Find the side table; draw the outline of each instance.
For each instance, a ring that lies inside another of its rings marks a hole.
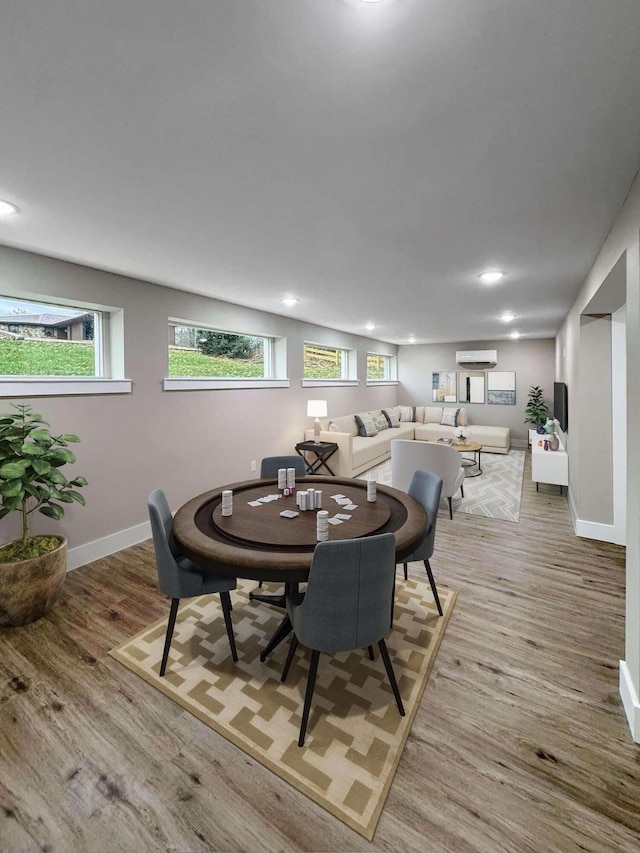
[[[338,451],[338,444],[333,442],[315,442],[311,440],[296,444],[295,449],[298,454],[304,459],[307,470],[307,474],[315,474],[319,473],[319,469],[323,467],[328,471],[331,476],[336,476],[327,463],[328,459]],[[311,453],[315,455],[315,458],[309,461],[304,453]]]

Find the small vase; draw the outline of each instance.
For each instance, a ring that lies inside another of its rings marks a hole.
[[[543,445],[543,449],[546,451],[550,450],[549,449],[549,441],[546,439],[545,438]]]
[[[550,451],[557,451],[559,448],[559,440],[557,435],[554,434],[550,436],[548,442]]]
[[[548,418],[544,427],[544,430],[546,434],[552,434],[554,431],[554,424],[552,420]]]
[[[543,435],[545,432],[545,428],[544,424],[539,424],[536,428],[536,432],[541,435]]]

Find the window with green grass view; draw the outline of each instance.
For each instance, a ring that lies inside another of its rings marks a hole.
[[[391,356],[383,354],[371,353],[367,353],[367,380],[393,380],[393,362]]]
[[[348,379],[348,350],[332,347],[327,347],[310,343],[304,343],[304,378],[311,379]]]
[[[232,333],[183,325],[173,322],[169,326],[169,377],[271,378],[271,365],[272,342],[270,338],[266,338]]]
[[[102,352],[100,347],[102,323],[102,313],[86,308],[33,302],[0,295],[0,376],[31,376],[102,377]]]

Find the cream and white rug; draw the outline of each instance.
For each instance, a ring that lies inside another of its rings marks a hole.
[[[476,469],[470,468],[464,482],[464,499],[459,491],[452,499],[453,511],[515,522],[519,522],[525,455],[525,450],[512,449],[507,454],[481,453],[482,474],[475,477],[471,476]],[[374,479],[382,484],[391,485],[391,463],[388,461],[360,475],[359,479]],[[449,502],[443,500],[443,506]]]
[[[118,661],[369,840],[372,838],[455,602],[456,593],[444,586],[437,589],[445,616],[439,618],[428,582],[397,577],[394,624],[386,640],[407,716],[400,717],[377,647],[375,660],[370,662],[366,649],[332,655],[321,654],[305,747],[297,745],[310,654],[299,645],[286,684],[279,681],[289,644],[283,643],[264,664],[259,661],[259,652],[280,622],[284,612],[247,598],[256,582],[240,581],[237,591],[232,592],[233,608],[232,616],[239,658],[237,664],[232,661],[218,595],[209,595],[187,601],[179,610],[166,675],[161,679],[158,673],[168,619],[160,619],[109,653]]]

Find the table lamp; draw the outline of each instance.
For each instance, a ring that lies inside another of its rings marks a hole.
[[[327,400],[309,400],[307,404],[307,416],[315,418],[314,425],[314,442],[319,444],[321,427],[319,418],[327,416]]]

